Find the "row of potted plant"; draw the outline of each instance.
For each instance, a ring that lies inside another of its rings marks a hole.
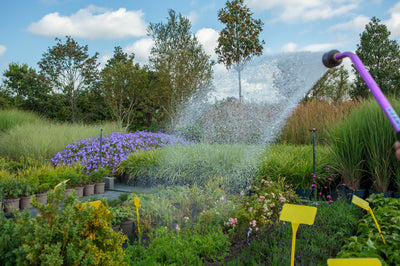
[[[17,209],[31,208],[30,201],[33,195],[42,203],[46,203],[47,199],[47,191],[52,190],[59,182],[65,182],[67,187],[66,194],[71,193],[74,188],[78,197],[87,196],[94,194],[104,193],[104,189],[105,185],[104,180],[108,175],[107,169],[101,167],[89,174],[83,172],[79,164],[72,167],[62,166],[54,167],[50,165],[43,165],[38,167],[31,167],[17,171],[14,176],[5,170],[1,171],[0,176],[0,196],[3,204],[6,208],[6,210],[19,208]]]

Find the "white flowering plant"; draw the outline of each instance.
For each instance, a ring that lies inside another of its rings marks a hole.
[[[242,210],[240,210],[241,216],[238,220],[234,219],[237,217],[231,217],[228,222],[235,226],[239,223],[243,223],[248,228],[252,229],[249,231],[255,232],[259,231],[266,224],[278,223],[280,213],[284,204],[287,203],[299,202],[299,199],[292,186],[286,185],[283,177],[282,179],[276,180],[262,179],[256,182],[255,182],[242,193],[241,202]],[[243,215],[243,210],[246,215]]]

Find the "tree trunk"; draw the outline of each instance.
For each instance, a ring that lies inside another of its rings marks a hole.
[[[239,93],[239,103],[242,103],[242,99],[241,84],[241,72],[240,70],[236,70],[238,71],[238,77]]]

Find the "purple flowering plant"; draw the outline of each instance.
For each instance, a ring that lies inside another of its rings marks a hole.
[[[87,173],[97,171],[100,166],[107,168],[110,172],[115,172],[119,163],[127,158],[132,153],[140,151],[160,148],[166,146],[177,144],[192,144],[183,138],[163,133],[155,133],[143,131],[139,131],[134,133],[126,133],[114,132],[108,135],[102,137],[100,153],[100,137],[90,139],[90,138],[79,140],[66,146],[63,151],[57,153],[50,161],[54,166],[61,165],[65,165],[72,166],[78,162],[82,163]]]

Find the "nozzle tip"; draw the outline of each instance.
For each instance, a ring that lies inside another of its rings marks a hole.
[[[340,65],[342,61],[341,59],[337,60],[335,56],[337,55],[335,54],[341,53],[337,50],[331,50],[323,55],[322,60],[323,64],[328,68],[336,67],[336,66]]]

